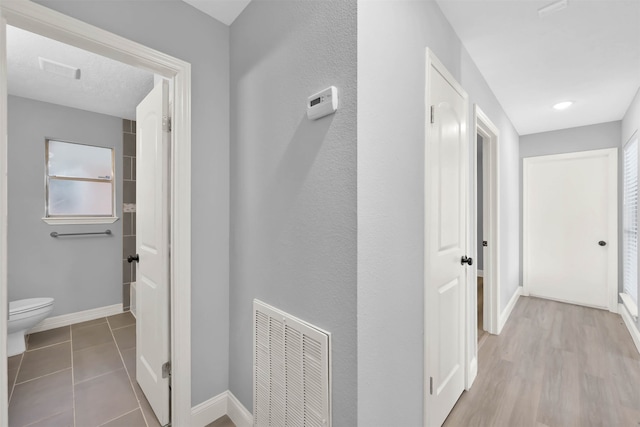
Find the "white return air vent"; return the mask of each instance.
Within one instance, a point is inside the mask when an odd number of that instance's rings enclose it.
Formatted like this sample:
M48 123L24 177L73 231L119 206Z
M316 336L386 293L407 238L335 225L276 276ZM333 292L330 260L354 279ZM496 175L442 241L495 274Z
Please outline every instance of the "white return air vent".
M330 334L303 321L287 314L258 300L254 301L254 427L331 427L330 394Z

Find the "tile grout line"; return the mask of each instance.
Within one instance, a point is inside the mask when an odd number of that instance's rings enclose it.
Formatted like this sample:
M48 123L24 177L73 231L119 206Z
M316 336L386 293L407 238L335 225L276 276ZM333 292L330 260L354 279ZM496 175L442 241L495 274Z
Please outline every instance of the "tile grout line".
M139 410L141 411L140 407L138 407L124 414L118 416L103 423L98 426L99 427L103 426L122 417L123 417L136 411Z
M123 366L128 378L129 378L130 386L132 390L138 404L138 408L140 411L146 426L149 427L149 423L148 423L139 399L132 381L131 376L125 362L120 348L117 342L113 333L114 330L111 327L110 323L107 317L107 322L113 339L117 349L122 362ZM137 341L136 343L136 349L137 347ZM137 357L136 362L137 364Z
M71 367L67 367L67 368L62 369L37 377L24 381L17 383L16 381L15 385L21 385L40 379L68 370L72 369Z
M75 374L74 370L73 341L73 329L71 324L70 327L70 341L71 361L72 383L72 395L73 403L72 407L73 415L73 426L76 427L76 412L75 389Z
M32 349L25 350L24 354L25 353L27 353L34 352L40 350L45 349L58 345L69 342L72 340L70 339L68 340L67 340L44 346ZM47 331L42 331L45 332Z
M15 379L13 382L13 384L11 390L9 394L8 405L11 401L11 398L16 386L17 379L19 375L21 367L22 367L22 363L24 359L24 353L22 353L16 374Z

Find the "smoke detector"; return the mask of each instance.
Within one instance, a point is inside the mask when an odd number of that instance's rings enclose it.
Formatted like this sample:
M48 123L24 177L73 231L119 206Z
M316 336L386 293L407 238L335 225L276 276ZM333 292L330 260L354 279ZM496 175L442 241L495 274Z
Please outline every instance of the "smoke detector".
M80 79L81 74L81 70L79 68L68 65L51 60L42 57L38 57L39 65L42 70L61 76L76 79Z

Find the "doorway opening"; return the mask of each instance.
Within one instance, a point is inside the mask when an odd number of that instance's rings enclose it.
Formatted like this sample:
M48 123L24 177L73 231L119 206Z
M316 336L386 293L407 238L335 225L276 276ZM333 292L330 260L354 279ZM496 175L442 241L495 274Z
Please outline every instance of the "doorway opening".
M177 425L188 425L191 419L190 320L191 259L190 248L190 193L190 65L184 62L31 2L5 2L0 5L0 109L0 128L6 129L8 121L7 112L6 26L10 25L160 75L172 83L173 104L171 110L172 123L170 163L163 175L167 184L164 193L168 206L169 217L166 228L172 247L172 255L169 262L170 308L172 315L168 327L171 331L170 353L172 382L171 391L171 402L172 424ZM7 273L7 255L8 225L7 210L8 200L7 181L3 180L0 190L0 240L0 300L7 301L8 278ZM7 425L8 378L7 373L7 304L0 304L0 411L0 425ZM7 176L7 133L0 135L0 176Z
M484 220L485 201L483 196L485 192L484 183L488 180L484 177L487 170L483 167L484 163L483 156L484 152L483 148L484 140L481 134L476 134L476 145L477 153L476 157L477 171L476 175L477 189L476 193L477 203L477 235L476 246L477 250L476 265L477 273L476 281L477 311L476 322L477 320L478 349L482 346L488 335L484 325L484 276L483 272L484 262L484 247L488 246L488 241L484 237Z
M477 348L486 338L488 334L500 334L502 327L499 322L500 298L500 267L499 250L500 246L499 197L499 132L497 128L479 106L475 104L474 108L475 130L475 139L472 151L472 178L475 189L472 213L473 217L471 223L477 228L470 238L475 239L474 245L477 261L476 274L472 276L472 290L474 294L471 298L474 303L472 307L478 327L474 329L473 341Z

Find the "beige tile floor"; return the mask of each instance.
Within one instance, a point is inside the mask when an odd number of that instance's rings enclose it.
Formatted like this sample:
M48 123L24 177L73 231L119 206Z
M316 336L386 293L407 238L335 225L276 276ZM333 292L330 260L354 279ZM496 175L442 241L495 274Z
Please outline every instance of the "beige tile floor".
M156 427L160 425L135 380L135 319L129 312L30 335L28 339L27 352L8 359L9 387L9 426L86 427L108 426L113 427Z

